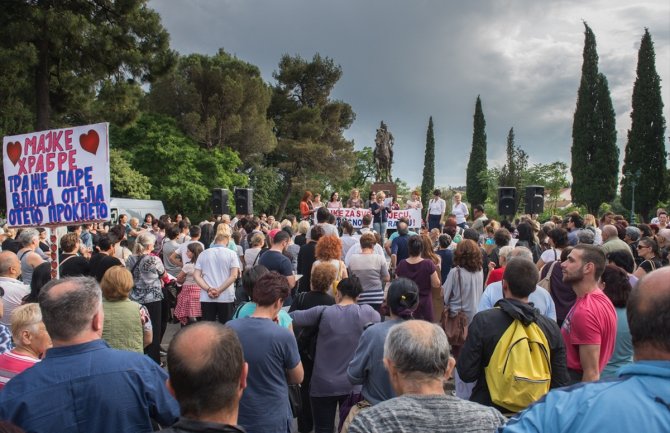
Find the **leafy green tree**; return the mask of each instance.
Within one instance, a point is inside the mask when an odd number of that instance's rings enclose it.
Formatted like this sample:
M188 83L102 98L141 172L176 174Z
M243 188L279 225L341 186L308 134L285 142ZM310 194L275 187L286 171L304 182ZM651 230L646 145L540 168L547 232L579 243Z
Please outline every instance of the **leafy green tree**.
M151 184L148 177L133 168L129 162L130 156L128 152L117 148L110 148L110 180L112 196L139 199L150 199Z
M435 145L432 116L430 116L426 137L426 143L424 161L423 175L421 187L422 202L427 204L434 189L435 165Z
M526 152L515 145L515 137L513 128L508 132L506 151L506 164L500 169L498 181L499 186L515 187L517 190L517 199L516 208L521 210L521 204L524 197L522 190L523 186L523 178L528 166L528 156ZM497 193L493 196L497 198Z
M543 185L545 188L545 192L548 196L548 202L551 215L556 212L557 204L560 198L560 194L562 189L566 188L570 185L567 178L568 167L566 163L559 161L547 164L535 164L525 171L523 176L524 180L524 185Z
M200 219L211 215L209 204L212 189L217 187L232 190L234 186L246 186L248 179L243 175L235 172L242 165L238 155L230 149L203 149L178 129L173 119L158 115L148 115L144 114L134 125L123 130L112 129L111 139L114 144L124 151L124 155L135 169L148 178L150 185L150 197L162 200L170 213L178 212L186 214L195 219Z
M0 22L0 46L23 60L20 67L26 70L25 76L17 76L31 82L29 86L18 83L15 98L19 98L24 106L29 104L35 116L35 129L46 129L64 124L78 124L103 119L98 118L92 103L102 83L121 86L122 92L126 92L129 85L137 87L152 81L171 67L174 55L169 49L169 36L161 24L159 15L147 6L147 0L101 1L8 0L4 2Z
M616 144L616 132L615 117L607 81L604 75L598 72L598 57L595 36L589 26L585 23L585 40L583 56L582 74L574 117L572 135L573 139L571 173L573 178L572 191L572 198L575 203L585 205L590 213L597 213L601 203L611 201L616 195L619 150Z
M274 122L277 139L277 147L267 158L267 164L277 167L282 179L282 196L275 215L282 216L296 185L304 183L305 179L320 176L333 180L342 179L350 175L353 164L353 142L344 138L343 133L353 122L355 115L350 105L344 102L330 99L330 94L342 73L341 67L335 64L333 60L316 54L311 61L307 61L298 56L285 55L280 59L279 68L273 75L277 82L275 86L269 112L271 118Z
M628 132L628 141L626 146L623 170L624 176L622 180L622 202L627 206L632 202L632 181L636 181L637 185L635 189L635 211L639 211L646 222L651 211L664 196L666 189L666 162L667 154L665 148L665 119L663 115L663 105L659 75L656 71L654 46L649 32L646 28L638 53L637 75L633 90L631 120L631 128Z
M485 173L487 169L487 141L485 129L486 125L480 98L478 95L476 102L474 117L472 147L466 173L466 194L471 205L484 204L487 196L487 184L480 178L480 174Z
M242 61L220 49L215 56L195 54L180 58L174 71L157 81L147 98L149 108L153 111L174 117L183 131L200 145L208 149L228 147L238 152L247 166L258 165L261 161L262 154L272 151L276 145L272 121L266 117L271 98L271 88L263 81L258 67Z

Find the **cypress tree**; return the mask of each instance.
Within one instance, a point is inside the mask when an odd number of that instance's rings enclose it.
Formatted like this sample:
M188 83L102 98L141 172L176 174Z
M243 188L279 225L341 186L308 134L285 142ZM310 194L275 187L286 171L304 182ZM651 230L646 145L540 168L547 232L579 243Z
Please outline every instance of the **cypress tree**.
M486 132L485 131L486 123L482 109L480 97L477 96L474 118L472 147L466 175L466 193L469 203L473 206L479 204L483 205L486 199L487 193L487 184L485 180L481 178L480 174L487 170L487 162L486 158L487 150Z
M435 163L435 145L432 115L429 119L429 121L426 138L426 144L424 161L423 176L421 188L422 203L428 203L429 200L434 189Z
M612 200L616 193L618 165L618 150L616 143L615 117L606 77L598 71L598 57L595 36L590 27L585 23L585 40L583 54L582 74L573 124L572 139L573 137L571 171L573 180L572 187L572 200L577 204L585 205L590 213L596 214L601 204Z
M646 222L649 215L666 192L664 181L666 172L666 153L664 144L665 122L659 75L656 71L654 46L649 31L645 28L638 54L637 74L633 90L631 118L631 127L628 132L628 140L625 150L622 185L622 201L626 206L630 206L632 200L631 181L636 181L635 196L635 211L640 213Z

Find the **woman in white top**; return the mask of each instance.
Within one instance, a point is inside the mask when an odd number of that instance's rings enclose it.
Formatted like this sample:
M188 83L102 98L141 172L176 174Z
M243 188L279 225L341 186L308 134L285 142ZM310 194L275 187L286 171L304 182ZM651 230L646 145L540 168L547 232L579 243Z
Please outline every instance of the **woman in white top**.
M342 255L342 244L340 238L334 235L328 235L320 238L317 243L315 250L315 255L316 259L312 266L312 269L320 263L330 263L336 270L336 283L343 279L348 277L346 266L341 259ZM334 296L333 290L328 290L330 295Z
M560 259L561 253L568 245L568 241L567 230L560 228L554 228L548 232L550 249L545 250L541 255L539 260L537 261L536 265L539 271L541 271L544 265Z
M453 197L454 202L452 209L452 213L456 218L457 225L462 228L466 228L466 220L469 215L469 213L467 205L461 201L462 197L460 193L456 193Z
M422 209L421 197L418 191L413 191L411 195L411 197L406 203L406 209Z
M429 201L427 214L428 228L430 230L437 228L441 230L441 226L440 222L446 210L446 203L441 197L441 192L438 188L433 191L434 197Z

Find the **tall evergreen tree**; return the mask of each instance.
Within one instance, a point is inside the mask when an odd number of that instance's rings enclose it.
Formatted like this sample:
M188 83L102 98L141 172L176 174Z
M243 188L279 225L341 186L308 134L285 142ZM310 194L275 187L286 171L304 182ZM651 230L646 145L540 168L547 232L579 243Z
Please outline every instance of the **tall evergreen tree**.
M515 137L514 130L512 127L508 134L506 152L506 163L500 170L498 181L499 186L515 187L517 190L516 208L519 209L524 195L521 190L524 176L528 167L528 155L526 152L515 145Z
M602 203L610 201L615 197L618 173L618 150L616 143L615 117L606 77L598 71L598 57L595 36L590 27L585 23L585 40L583 56L582 74L574 117L572 135L573 139L571 172L573 177L572 192L572 199L575 203L586 206L589 211L595 214Z
M429 121L426 138L426 144L424 161L423 176L421 188L422 203L428 203L429 200L434 189L435 163L435 145L432 115L429 119Z
M473 137L470 157L467 168L466 179L466 192L467 198L471 205L484 204L487 194L487 186L486 182L480 175L487 170L487 162L486 158L487 152L487 142L485 129L486 124L479 95L478 95L474 114Z
M622 180L622 201L627 206L631 204L632 198L631 183L634 179L637 183L635 190L635 210L641 214L645 221L660 199L664 197L665 191L666 155L664 140L665 128L665 119L663 115L663 104L661 93L660 78L656 71L654 46L649 32L646 28L638 53L637 75L633 89L631 119L631 128L628 132L628 141L626 146L623 170L624 176Z

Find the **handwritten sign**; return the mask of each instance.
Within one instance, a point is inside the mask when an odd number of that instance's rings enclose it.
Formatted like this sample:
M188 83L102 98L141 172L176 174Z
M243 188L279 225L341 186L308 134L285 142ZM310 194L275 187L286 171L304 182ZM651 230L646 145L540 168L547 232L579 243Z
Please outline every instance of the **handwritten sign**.
M329 209L330 213L334 215L340 224L345 219L352 223L354 228L358 228L362 227L362 217L371 213L370 209L364 208L340 208L338 209ZM409 221L409 228L421 228L421 209L408 209L406 210L398 210L389 212L387 226L388 229L395 229L397 221L402 218L407 218Z
M21 135L3 137L3 162L7 200L7 222L12 227L68 225L109 219L108 201L110 197L108 127L107 122L92 125L44 131Z

